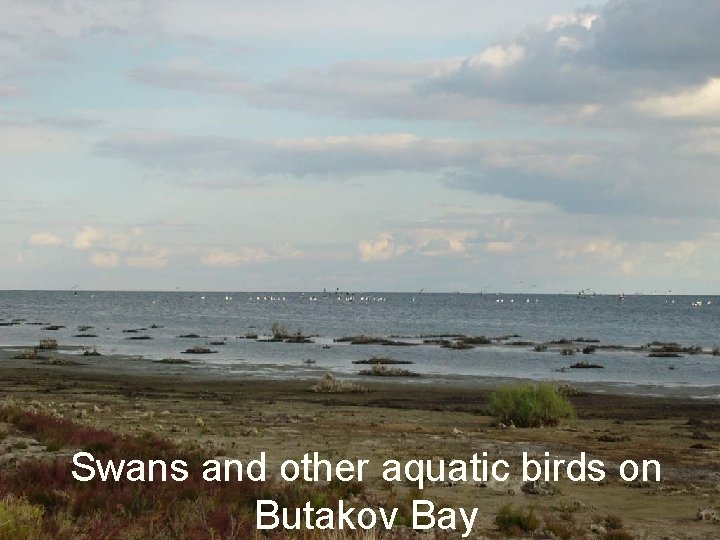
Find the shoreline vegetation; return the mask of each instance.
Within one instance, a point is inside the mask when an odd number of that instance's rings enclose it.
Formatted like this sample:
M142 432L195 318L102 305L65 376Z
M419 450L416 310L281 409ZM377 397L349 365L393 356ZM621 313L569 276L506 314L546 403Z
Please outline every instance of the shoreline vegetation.
M720 464L720 402L702 400L589 393L567 386L536 392L537 385L515 386L504 395L493 389L393 381L357 383L328 375L313 383L303 380L228 379L207 374L199 378L184 374L103 371L96 366L39 365L27 360L14 360L10 351L0 349L0 387L5 398L0 409L0 513L22 524L25 538L127 537L138 538L254 538L252 509L247 503L262 489L292 506L310 500L325 506L342 497L357 505L399 507L403 517L389 539L415 538L405 522L412 498L428 498L456 507L482 507L474 535L487 538L538 537L607 539L676 537L716 538L720 525L712 522L719 496ZM584 451L608 464L609 471L624 459L658 459L664 466L661 483L624 483L613 473L599 485L574 484L566 479L550 484L524 485L517 476L508 483L456 484L435 483L421 491L409 484L388 484L372 473L363 485L329 484L208 485L194 481L176 490L160 484L111 488L94 482L84 488L70 478L67 462L74 451L91 448L100 456L132 458L185 456L191 464L206 456L249 460L265 450L272 465L314 450L332 460L365 458L376 466L388 459L467 459L471 451L485 451L516 463L522 451L566 458ZM543 421L529 420L527 424L545 426L524 428L516 413L503 416L509 407L526 406L529 392L540 401L531 410L551 411ZM276 538L331 539L362 538L354 535L323 535L316 531L277 533ZM400 369L368 361L369 368ZM113 356L105 356L95 362L113 362ZM429 538L455 538L441 533ZM179 359L169 359L167 370Z

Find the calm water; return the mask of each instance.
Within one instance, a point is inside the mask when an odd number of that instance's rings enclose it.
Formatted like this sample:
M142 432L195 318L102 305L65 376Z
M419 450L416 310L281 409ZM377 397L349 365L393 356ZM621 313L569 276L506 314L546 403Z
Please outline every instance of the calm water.
M351 303L345 294L293 293L78 292L2 291L0 295L0 323L25 318L22 324L0 327L0 345L30 345L45 337L53 337L62 345L91 346L106 354L139 355L149 359L183 356L195 362L185 369L299 377L321 369L351 375L359 370L351 361L378 355L415 362L410 368L427 376L425 380L444 377L515 377L605 383L634 387L642 386L705 388L720 385L720 357L697 355L671 359L648 358L644 353L624 351L601 351L592 356L562 357L556 350L538 354L529 347L485 346L459 352L428 345L409 347L359 346L332 343L333 338L350 335L399 336L406 341L421 342L421 335L454 334L497 336L517 333L522 340L539 341L581 337L598 339L604 344L641 345L654 340L671 341L710 348L720 344L720 296L631 296L621 301L611 295L581 299L568 295L422 294L356 293ZM268 335L274 322L315 337L312 344L263 343L243 337L249 333ZM227 342L214 355L180 355L188 347L223 339ZM604 365L606 369L557 371L575 361L587 359ZM79 325L90 325L97 338L75 338ZM33 322L66 326L58 331L44 330ZM127 338L133 335L150 335L153 340L135 342ZM200 339L179 339L179 334L201 334ZM136 334L126 334L122 330L148 328ZM301 362L306 358L316 361L311 367Z

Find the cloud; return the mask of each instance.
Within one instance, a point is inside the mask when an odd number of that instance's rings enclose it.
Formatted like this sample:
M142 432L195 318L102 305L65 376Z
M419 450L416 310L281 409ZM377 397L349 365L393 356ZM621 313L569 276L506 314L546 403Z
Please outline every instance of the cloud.
M73 243L74 248L80 250L85 250L89 249L98 241L105 237L105 233L91 226L85 226L81 231L76 234Z
M117 253L111 252L97 252L90 255L89 262L94 266L100 268L114 268L120 265L120 258Z
M64 242L62 238L52 233L43 231L43 232L34 233L27 238L27 243L32 246L58 246L63 244Z
M573 15L551 17L544 25L532 25L519 34L466 58L452 71L429 79L426 86L428 91L489 98L508 104L564 106L575 103L600 104L619 107L640 97L650 89L658 92L698 83L710 73L717 73L720 65L716 52L720 43L715 23L720 15L720 4L711 0L696 0L690 7L671 0L611 0L598 11L579 12Z
M19 97L25 95L25 92L20 88L16 86L10 85L0 85L0 98L10 98Z
M235 178L276 176L344 180L362 175L382 176L397 172L436 174L447 187L526 201L549 203L569 212L588 214L639 214L659 216L669 213L713 213L720 202L720 193L713 189L716 168L720 163L717 155L700 162L674 139L651 138L640 142L597 139L544 139L476 140L420 137L409 133L318 137L256 141L226 137L186 136L167 134L140 133L103 140L95 149L98 154L128 160L187 182L189 175L231 174L223 183ZM676 190L679 179L683 179L683 191ZM688 145L694 141L687 135Z
M407 251L407 247L396 245L393 236L387 233L382 233L375 239L360 241L357 246L358 251L361 261L366 262L386 261L403 255Z
M369 135L315 137L262 141L224 137L188 136L165 134L138 133L104 140L97 145L96 152L101 155L126 159L153 168L174 171L244 168L257 175L325 175L343 178L347 176L395 171L434 172L446 169L476 168L482 166L494 169L517 169L551 175L568 175L593 168L604 156L598 153L607 148L607 143L594 141L580 143L570 140L544 141L520 140L478 140L425 138L409 133L392 133Z
M594 41L593 46L594 57L597 62L613 67L674 72L678 74L705 71L713 66L717 67L720 60L716 54L720 39L716 30L720 6L715 0L694 0L690 2L678 2L674 0L610 0L603 8L593 26Z
M591 254L599 258L607 260L611 260L621 258L624 252L624 246L611 240L604 239L602 240L591 241L584 246L582 251L585 253Z
M512 242L507 242L495 241L493 242L488 242L486 245L486 250L491 253L501 254L513 252L515 249L515 244Z
M634 274L638 267L638 262L631 259L622 261L620 266L620 270L623 274L630 275Z
M423 227L411 231L407 234L412 243L412 250L426 256L449 256L466 255L468 248L468 243L478 236L478 232L471 230L456 229L448 227Z
M424 139L406 133L351 136L340 136L262 141L224 137L182 136L167 134L139 133L105 140L97 145L96 152L101 155L127 159L143 165L170 171L244 169L259 175L322 175L345 176L391 170L436 170L440 167L454 165L471 155L473 145L460 141Z
M705 84L673 95L658 96L644 99L637 104L639 110L649 114L668 117L693 117L703 119L709 117L720 117L720 78L710 78Z
M450 58L419 61L342 61L325 68L296 69L288 75L267 80L251 80L247 74L214 68L195 58L181 57L131 71L133 80L158 87L203 93L217 93L241 97L256 106L312 111L318 113L366 117L472 119L492 117L498 113L492 102L508 105L565 108L569 106L621 108L649 91L659 92L699 83L720 68L720 60L716 55L720 42L715 27L720 7L714 0L695 0L690 10L674 0L612 0L599 9L552 16L464 58ZM412 9L418 16L433 11L426 5L422 10ZM455 29L468 22L455 20ZM375 29L380 18L374 17Z
M493 31L500 26L518 24L523 21L548 16L559 4L564 10L574 5L576 0L555 0L553 7L533 0L516 0L510 4L503 0L487 0L471 4L464 0L449 0L440 4L424 1L421 6L411 0L398 0L394 2L371 0L359 4L326 0L297 0L290 9L275 2L252 0L239 3L232 0L217 0L201 5L192 0L126 0L111 2L88 2L84 0L65 0L61 2L49 2L45 0L4 0L2 9L8 16L0 18L0 57L25 58L29 51L39 57L57 62L67 61L62 45L69 41L88 41L99 36L108 36L141 44L170 42L175 45L191 43L208 47L222 42L232 50L247 50L246 42L265 44L268 39L305 42L314 36L332 37L338 40L354 37L362 42L363 46L380 38L385 41L403 36L415 39L440 39Z
M695 241L682 241L674 245L669 249L664 252L664 256L679 262L686 262L699 250L699 242Z
M521 45L512 43L506 46L498 45L489 47L483 51L471 57L467 60L468 67L483 66L487 66L497 69L501 69L509 67L523 60L526 55L526 49Z
M492 109L480 105L477 100L455 95L432 94L418 90L418 85L430 77L437 76L454 68L458 64L458 59L449 59L406 62L388 60L368 61L342 61L323 68L299 68L269 81L251 79L245 73L214 68L198 60L176 58L165 62L144 66L128 73L133 81L158 88L189 92L205 95L212 94L235 97L255 107L309 111L315 114L365 118L440 119L452 120L479 119L488 116Z
M142 228L136 227L120 231L109 231L91 226L84 226L75 236L72 244L75 249L81 251L95 251L91 255L89 260L94 266L104 268L116 267L123 265L130 267L151 269L164 268L169 262L171 253L169 249L163 248L158 248L146 243L140 244L143 233Z
M142 253L125 257L125 264L130 267L143 268L162 268L168 265L170 252L166 249L153 250L153 248L147 247Z
M28 122L4 121L0 116L0 155L15 156L19 154L26 155L50 154L65 151L77 144L75 140L62 131L48 126L34 125Z
M248 76L215 69L207 66L197 59L189 58L175 58L164 63L135 69L130 73L130 77L135 81L161 88L194 92L228 94L245 94L250 92L253 88Z
M201 259L202 264L213 267L234 267L255 264L260 264L285 259L296 258L302 255L299 251L294 249L289 246L280 246L271 248L247 246L236 248L231 248L219 247L213 248L206 252Z
M127 231L117 232L113 233L90 226L84 226L75 236L73 243L74 248L80 250L87 250L92 248L109 249L122 251L126 251L130 249L132 242L142 235L142 231L138 226Z

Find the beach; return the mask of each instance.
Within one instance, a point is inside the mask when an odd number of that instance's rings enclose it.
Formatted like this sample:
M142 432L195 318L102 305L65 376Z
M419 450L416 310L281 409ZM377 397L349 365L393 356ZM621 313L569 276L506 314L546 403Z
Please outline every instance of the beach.
M607 515L621 518L623 529L636 538L716 538L718 524L697 520L698 509L714 506L720 493L720 452L720 405L714 400L700 400L687 397L643 397L577 390L569 395L578 416L557 426L538 429L503 429L487 414L490 388L448 384L436 385L391 381L365 382L366 392L329 394L312 391L313 380L274 379L202 376L179 365L154 373L118 369L133 359L109 356L93 359L93 365L40 365L31 360L13 360L11 351L0 352L0 379L5 402L38 412L56 414L81 424L135 436L150 432L183 447L198 447L213 455L248 460L266 451L268 463L275 466L287 459L298 459L307 452L318 452L328 460L370 460L366 489L381 499L430 499L454 507L480 507L471 538L501 537L494 520L499 510L507 504L520 508L532 507L545 523L600 539ZM464 459L483 451L517 465L522 454L571 458L582 452L604 461L609 476L601 483L574 483L565 478L558 480L554 495L527 494L517 476L506 482L435 482L420 490L409 482L390 485L380 479L380 466L386 459ZM655 459L663 466L661 482L623 482L613 470L625 459ZM25 449L14 448L5 437L2 459L6 467L16 461L53 453L27 443ZM80 356L59 352L54 356L83 362Z

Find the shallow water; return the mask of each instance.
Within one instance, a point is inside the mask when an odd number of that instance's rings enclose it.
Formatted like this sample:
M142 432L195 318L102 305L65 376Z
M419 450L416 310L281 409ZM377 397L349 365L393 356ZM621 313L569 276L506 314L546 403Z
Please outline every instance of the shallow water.
M422 343L421 336L447 334L499 336L513 333L530 342L582 337L598 339L604 344L641 345L657 340L711 348L720 343L720 297L650 296L629 296L622 300L610 295L579 299L572 295L414 294L370 293L351 296L317 293L292 293L80 292L4 291L0 293L0 323L25 318L20 324L0 327L0 345L33 345L46 336L57 339L61 346L91 346L106 354L139 355L149 359L183 357L195 362L188 369L287 377L327 370L351 375L362 369L351 361L381 356L414 362L409 368L431 380L435 378L484 377L550 379L582 383L610 383L624 387L705 388L720 384L720 358L707 354L668 358L648 358L645 353L616 350L564 357L555 349L540 354L530 348L493 345L458 351L427 344L409 347L367 346L333 343L333 338L352 335L397 336L404 341ZM316 336L311 344L268 343L243 338L249 332L267 336L276 321L291 331ZM210 355L185 355L180 352L194 345L208 346L219 353ZM582 359L602 364L605 369L560 369ZM98 338L76 338L78 325L91 325ZM62 325L67 327L54 332L32 322ZM202 335L200 339L182 339L177 336L190 333ZM132 341L129 336L150 335L152 340ZM225 340L225 346L206 345L213 340ZM146 328L133 335L122 330ZM314 365L301 364L304 359L313 359Z

